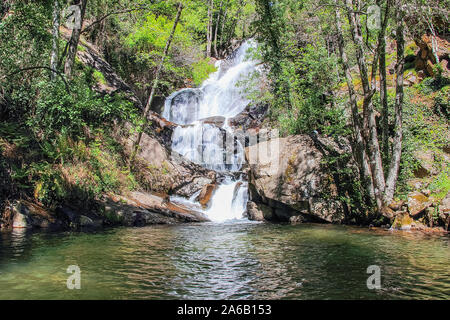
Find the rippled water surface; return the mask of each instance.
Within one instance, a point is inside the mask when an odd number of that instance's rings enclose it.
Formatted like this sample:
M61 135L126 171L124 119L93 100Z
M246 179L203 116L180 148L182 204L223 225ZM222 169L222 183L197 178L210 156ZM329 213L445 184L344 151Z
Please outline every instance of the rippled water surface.
M448 237L430 236L327 225L278 225L244 222L220 224L213 223L137 228L121 228L92 233L40 233L26 234L22 232L0 233L0 299L228 299L432 299L450 299L450 254ZM367 275L366 270L369 265L381 266L382 290L368 290L366 285ZM68 290L66 286L68 265L78 265L81 269L81 290Z

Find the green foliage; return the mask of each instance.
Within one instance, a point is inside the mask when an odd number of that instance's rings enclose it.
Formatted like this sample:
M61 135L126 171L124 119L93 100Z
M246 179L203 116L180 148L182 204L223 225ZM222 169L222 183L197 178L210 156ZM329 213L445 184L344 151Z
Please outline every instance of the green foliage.
M36 100L36 105L33 111L34 113L28 118L27 123L38 136L51 139L60 133L75 136L82 134L84 127L96 127L107 123L111 123L115 118L128 119L132 117L134 112L130 103L123 100L119 97L105 96L103 97L99 96L93 91L82 81L74 81L71 86L70 92L67 92L64 84L59 81L47 82L49 81L41 81L36 84L36 89L38 93Z
M211 73L215 72L217 69L212 63L211 65L210 59L206 58L200 60L192 65L192 75L193 81L196 86L200 85L203 81L207 79Z
M418 92L414 89L407 90L406 92L403 110L403 136L402 153L400 173L398 185L398 191L403 194L409 190L407 183L408 180L414 177L414 173L420 165L417 159L417 153L424 152L431 152L434 156L436 165L443 166L445 161L441 151L448 143L448 120L437 116L429 106L421 103L413 102L413 99L420 91L424 84L420 84Z

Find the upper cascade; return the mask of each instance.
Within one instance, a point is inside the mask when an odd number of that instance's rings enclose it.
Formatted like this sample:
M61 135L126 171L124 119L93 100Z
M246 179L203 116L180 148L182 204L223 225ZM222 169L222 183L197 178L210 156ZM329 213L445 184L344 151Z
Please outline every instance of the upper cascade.
M166 99L164 110L162 116L172 122L182 125L192 124L197 121L203 119L216 116L221 116L227 118L234 117L243 111L250 101L241 93L238 83L256 69L257 61L250 59L245 59L249 49L256 47L256 43L252 40L248 40L241 45L229 59L217 61L216 66L219 69L214 73L198 88L188 88L175 92Z

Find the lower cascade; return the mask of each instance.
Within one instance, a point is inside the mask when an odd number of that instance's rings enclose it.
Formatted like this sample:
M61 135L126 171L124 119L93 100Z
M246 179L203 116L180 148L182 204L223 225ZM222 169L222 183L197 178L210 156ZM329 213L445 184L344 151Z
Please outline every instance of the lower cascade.
M186 158L209 169L221 172L225 177L219 186L215 190L207 208L202 210L211 221L219 222L244 218L248 197L248 185L243 177L236 178L244 163L244 147L240 141L234 139L233 128L228 125L228 119L233 117L244 111L250 101L246 99L239 86L239 81L243 80L253 72L257 65L257 61L245 58L249 49L255 47L255 43L250 40L243 43L238 50L227 59L217 61L216 66L218 70L214 73L198 88L188 88L175 92L166 99L163 115L166 119L179 125L174 131L172 138L172 150ZM174 201L194 203L199 192L187 200L173 197Z

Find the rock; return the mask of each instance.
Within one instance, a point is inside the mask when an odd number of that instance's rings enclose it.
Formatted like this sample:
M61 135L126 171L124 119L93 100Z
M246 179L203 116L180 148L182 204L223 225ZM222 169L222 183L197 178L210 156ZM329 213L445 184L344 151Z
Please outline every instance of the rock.
M384 216L390 219L394 218L395 214L396 215L393 209L392 210L389 206L382 208L382 212L383 216Z
M233 191L233 195L232 202L233 204L237 196L239 191L243 184L244 183L240 181L238 182L237 182Z
M223 126L225 122L225 117L221 116L214 116L212 117L211 117L199 120L201 122L205 124L210 124L214 125L218 127L223 127Z
M201 192L197 198L196 199L202 206L203 208L207 208L209 203L216 188L217 187L216 184L208 184L204 185Z
M434 166L434 161L435 163L433 151L428 150L419 150L415 152L414 153L414 157L417 161L419 165L417 169L414 171L414 175L418 178L423 178L428 176L437 174L438 172Z
M393 201L387 206L391 209L395 211L397 211L401 210L401 209L405 202L402 200L398 201Z
M24 200L20 200L15 202L11 207L12 221L12 228L46 228L56 230L64 229L65 226L63 222L56 219L54 213L39 206L33 203Z
M410 215L414 217L415 216L422 212L427 208L431 206L432 202L431 201L430 202L428 197L427 197L421 193L416 191L409 194L408 195L408 208Z
M439 205L439 217L441 221L444 226L445 230L449 231L450 221L450 192L449 192Z
M140 181L147 185L152 191L168 194L175 194L185 197L189 197L202 189L205 185L214 183L218 175L213 171L204 168L186 159L175 152L170 152L168 148L157 138L158 134L143 132L139 151L136 157L136 173ZM115 128L114 136L120 144L124 146L126 154L131 155L133 144L136 138L135 136L128 133L133 130L130 124L125 124L124 126Z
M313 214L324 220L328 222L341 222L344 218L344 212L343 207L341 203L337 201L319 199L315 198L310 200L310 209Z
M403 230L410 230L412 227L412 225L415 225L414 221L410 215L406 212L402 212L402 213L397 214L393 223L391 227L392 229Z
M117 196L105 199L105 215L110 223L128 226L141 226L155 224L173 224L185 222L200 222L209 221L207 217L203 214L180 204L171 203L168 198L155 194L140 192L133 192L126 197L122 196Z
M249 220L258 221L264 221L264 215L262 211L255 202L251 201L248 201L247 204L247 215Z
M16 211L14 215L12 227L15 228L32 228L32 225L31 220L28 215L26 215L20 212L21 211Z
M83 227L94 227L94 221L90 218L86 216L82 215L80 217L80 226Z
M273 212L274 210L270 207L261 203L256 203L252 201L248 201L247 204L247 212L249 220L261 221L265 220L272 221L274 220L274 216Z
M341 222L344 218L342 205L332 197L337 196L337 187L332 180L324 171L321 165L323 154L316 146L312 138L306 135L298 135L261 142L246 148L246 158L249 165L249 181L250 199L255 202L265 204L273 209L274 220L287 221L293 216L306 214L317 221L326 222ZM339 148L333 152L344 152L333 143L323 138L326 143L325 149ZM260 150L269 150L269 152L258 154ZM324 194L332 199L324 199Z
M444 199L441 202L439 206L440 212L445 213L450 213L450 192L448 192Z
M267 114L268 110L268 105L264 104L259 104L257 105L251 105L247 106L243 112L238 115L234 117L229 119L229 125L236 128L239 128L245 131L255 128L260 128Z
M296 224L305 222L305 220L304 216L300 215L296 215L298 216L291 216L289 220L290 223L295 225Z
M437 36L435 37L437 52L433 53L432 38L430 35L425 34L421 37L415 39L416 44L420 49L415 61L415 66L417 71L423 71L429 76L434 76L434 67L437 63L435 55L436 54L441 64L443 72L443 77L449 78L450 72L447 66L449 60L450 42L444 37Z

